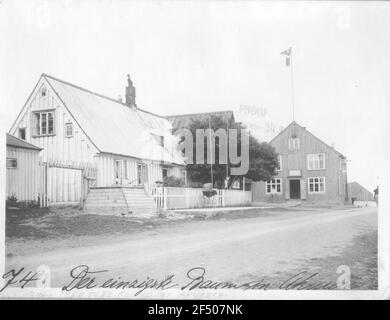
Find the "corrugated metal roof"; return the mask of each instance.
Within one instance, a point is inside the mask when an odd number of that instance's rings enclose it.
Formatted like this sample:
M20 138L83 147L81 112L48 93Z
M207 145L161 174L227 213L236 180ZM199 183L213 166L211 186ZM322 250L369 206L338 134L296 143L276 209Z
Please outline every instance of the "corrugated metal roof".
M182 158L175 148L175 138L170 131L172 127L169 121L163 117L150 113L141 109L132 109L125 104L118 101L93 92L44 74L43 76L49 83L86 134L92 141L101 153L106 153L122 155L143 159L162 161L179 164L185 164ZM153 134L163 136L166 143L166 148L159 145Z
M172 123L172 125L174 130L185 128L188 128L191 124L192 122L197 121L203 121L208 120L210 116L218 117L222 118L222 120L228 124L229 123L234 122L234 118L233 111L218 111L220 112L216 112L200 113L194 114L174 115L165 117Z
M6 136L6 145L9 146L20 148L36 150L38 151L42 150L42 149L34 145L16 137L7 133Z

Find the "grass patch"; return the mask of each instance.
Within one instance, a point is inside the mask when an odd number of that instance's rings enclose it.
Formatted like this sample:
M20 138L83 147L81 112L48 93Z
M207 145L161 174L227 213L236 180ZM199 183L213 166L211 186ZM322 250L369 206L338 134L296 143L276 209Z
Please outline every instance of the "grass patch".
M162 217L158 217L151 219L144 219L132 217L124 217L109 215L82 214L78 209L67 208L55 210L44 209L17 210L6 210L6 234L7 240L32 240L55 239L60 239L72 237L93 236L100 236L122 234L127 234L143 230L151 229L170 222Z

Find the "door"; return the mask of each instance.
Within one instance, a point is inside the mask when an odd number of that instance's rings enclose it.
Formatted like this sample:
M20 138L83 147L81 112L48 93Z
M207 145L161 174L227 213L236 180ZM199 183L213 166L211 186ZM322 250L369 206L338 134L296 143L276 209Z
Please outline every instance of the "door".
M163 180L168 177L168 168L163 168L162 170L162 174Z
M137 179L138 185L145 185L143 184L147 183L147 172L146 165L142 163L138 163L137 166Z
M123 179L122 170L122 160L115 160L115 183L118 185L122 185L122 177Z
M300 180L296 179L298 180L293 179L295 180L289 180L290 194L290 199L300 199L301 195L300 182Z

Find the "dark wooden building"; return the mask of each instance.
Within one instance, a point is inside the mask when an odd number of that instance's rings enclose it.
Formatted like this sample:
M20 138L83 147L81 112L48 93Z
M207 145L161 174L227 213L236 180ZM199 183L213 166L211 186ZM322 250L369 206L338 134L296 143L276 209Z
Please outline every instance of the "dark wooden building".
M343 202L348 198L347 181L346 157L308 131L306 128L304 128L294 121L269 142L276 150L279 155L279 169L276 175L272 181L254 183L252 187L253 193L253 201L279 201L294 200L334 202Z

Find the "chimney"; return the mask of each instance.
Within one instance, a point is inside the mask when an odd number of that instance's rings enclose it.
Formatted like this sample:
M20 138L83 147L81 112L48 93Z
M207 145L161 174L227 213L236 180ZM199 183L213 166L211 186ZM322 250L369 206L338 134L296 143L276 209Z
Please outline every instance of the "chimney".
M135 98L136 96L136 92L135 87L134 87L129 74L127 76L128 85L126 88L126 95L125 93L126 101L126 105L133 108L136 108Z

